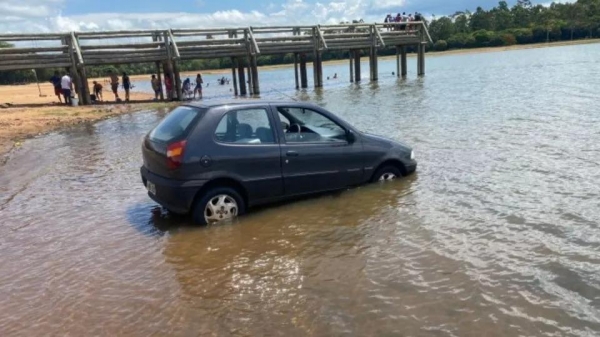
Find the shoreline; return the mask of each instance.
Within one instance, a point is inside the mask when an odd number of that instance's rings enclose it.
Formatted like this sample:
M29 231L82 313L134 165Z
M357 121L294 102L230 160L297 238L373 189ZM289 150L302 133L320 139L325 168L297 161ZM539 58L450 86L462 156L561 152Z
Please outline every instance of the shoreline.
M154 102L152 103L118 104L73 107L59 106L46 106L33 108L19 107L0 110L0 167L9 160L11 154L21 146L22 142L39 136L87 123L93 123L120 115L142 111L175 107L181 102Z
M177 106L181 102L158 102L127 104L126 102L97 105L73 107L58 104L52 85L48 82L44 82L37 85L36 83L24 85L0 85L0 165L4 164L8 159L12 150L17 149L24 140L43 134L84 123L91 123L119 115L148 109L171 108ZM452 55L475 54L565 46L600 43L600 39L578 40L536 44L452 50L441 52L429 52L426 56L437 57ZM154 97L151 93L131 91L131 100L147 102ZM202 75L230 74L230 69L214 69L201 71ZM260 70L291 68L294 64L278 64L280 65L260 66ZM333 65L346 63L347 59L323 61L324 65ZM150 74L129 76L134 81L149 79ZM109 88L105 87L104 93L105 97L110 100L112 96ZM382 60L395 59L395 55L379 57ZM182 72L183 76L189 76L198 72ZM94 80L104 80L90 77L89 84ZM360 61L368 61L368 57L363 57ZM409 54L410 58L417 54Z

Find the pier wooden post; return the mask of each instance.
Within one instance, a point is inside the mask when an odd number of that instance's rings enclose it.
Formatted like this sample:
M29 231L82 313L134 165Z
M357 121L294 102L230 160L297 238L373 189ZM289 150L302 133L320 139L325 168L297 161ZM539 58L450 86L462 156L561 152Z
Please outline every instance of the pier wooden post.
M233 82L234 94L236 96L238 96L238 88L236 74L237 61L235 57L231 57L231 62L232 66L231 71L232 69L232 78Z
M303 88L307 88L307 78L306 59L306 55L305 53L301 53L300 56L300 69L301 87Z
M253 93L255 95L260 95L260 91L258 73L257 59L256 55L252 55L251 58L251 64L250 66L252 75Z
M91 97L89 89L89 85L86 73L86 70L84 66L79 67L79 72L80 80L82 84L82 88L83 90L80 98L83 102L84 105L90 105L91 103Z
M243 61L240 57L237 61L238 69L239 89L239 94L244 97L247 93L246 88L246 84L244 68Z
M378 29L374 26L370 26L371 41L372 45L370 49L369 57L370 65L370 80L373 81L377 81L378 79L378 67L377 42L375 32L376 34L375 29Z
M351 49L349 52L349 66L350 82L353 83L354 81L354 74L353 57L353 52Z
M78 69L76 63L73 41L70 37L67 37L67 41L70 59L71 59L71 66L69 69L70 76L72 80L73 86L74 84L75 93L77 93L80 99L82 99L83 93L83 89L82 84L78 75Z
M246 62L247 64L246 69L247 73L248 93L249 95L253 95L254 94L253 85L253 74L251 70L251 59L248 55Z
M164 94L162 82L161 69L161 62L158 61L155 63L156 67L157 75L157 79L159 83L159 89L160 91L159 96L161 101L164 100Z
M360 82L361 80L361 58L360 51L361 50L358 49L354 50L354 57L355 77L355 82Z
M175 79L174 84L177 97L177 100L183 100L182 91L182 83L178 66L178 64L177 60L173 60L172 63L173 71Z
M418 72L418 76L423 76L425 72L425 67L424 63L425 59L425 45L421 42L417 47L418 52L417 67Z
M396 76L399 77L401 76L400 71L400 46L396 46Z
M160 60L155 62L156 70L156 74L159 85L159 89L160 91L159 96L161 101L164 100L164 94L162 81L161 70L161 64ZM159 33L153 33L153 34L152 38L153 42L160 42L161 38Z
M163 71L166 77L167 73L169 75L172 85L171 90L167 92L167 98L172 101L175 100L174 95L177 91L176 87L177 85L174 74L173 69L173 62L172 57L171 48L168 37L166 32L164 32L163 38L165 50L167 55L167 60L163 64Z
M370 65L370 80L373 81L377 81L378 79L378 66L377 53L377 49L371 46L369 55Z
M407 53L406 46L402 46L400 47L401 65L401 75L403 78L406 77L407 73Z
M313 63L314 81L314 86L315 88L322 87L323 85L323 78L322 69L321 54L318 50L315 54Z
M298 53L294 53L294 69L295 81L296 89L299 89L300 85L299 87L298 67Z

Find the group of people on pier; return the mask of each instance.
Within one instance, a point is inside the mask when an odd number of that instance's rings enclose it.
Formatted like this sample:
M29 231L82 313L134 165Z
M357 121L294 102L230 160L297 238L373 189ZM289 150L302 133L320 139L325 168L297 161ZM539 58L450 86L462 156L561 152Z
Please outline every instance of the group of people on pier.
M414 13L414 15L409 13L408 16L405 12L401 13L397 13L396 17L391 14L387 14L386 18L384 19L384 23L408 23L405 25L390 25L386 27L388 31L397 30L410 30L411 28L409 22L417 22L422 21L423 18L421 14L417 12Z

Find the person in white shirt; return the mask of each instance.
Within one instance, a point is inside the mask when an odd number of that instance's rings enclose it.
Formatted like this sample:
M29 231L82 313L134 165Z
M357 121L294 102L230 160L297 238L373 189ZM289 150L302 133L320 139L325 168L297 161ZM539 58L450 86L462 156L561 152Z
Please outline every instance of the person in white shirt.
M66 104L68 105L72 104L71 103L72 81L70 76L66 73L65 72L63 76L61 79L61 85L62 91L65 101Z

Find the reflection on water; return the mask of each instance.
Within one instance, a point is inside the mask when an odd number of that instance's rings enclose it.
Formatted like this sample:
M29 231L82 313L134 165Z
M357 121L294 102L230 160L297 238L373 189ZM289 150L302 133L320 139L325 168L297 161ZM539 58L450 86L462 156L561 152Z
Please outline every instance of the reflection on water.
M295 91L290 68L261 72L261 88L266 98L294 98L314 101L337 113L361 129L400 139L414 146L420 166L417 174L390 184L366 186L349 191L263 208L232 223L198 228L187 218L166 213L149 200L139 178L140 141L144 134L163 117L166 111L150 111L132 114L30 140L0 170L0 335L89 335L303 335L512 336L521 335L596 336L600 330L600 194L596 184L600 180L599 109L596 103L600 45L428 58L428 75L418 80L413 72L405 81L393 78L394 62L380 62L380 82L349 84L345 65L327 66L325 74L338 72L339 80L326 81L324 89Z

